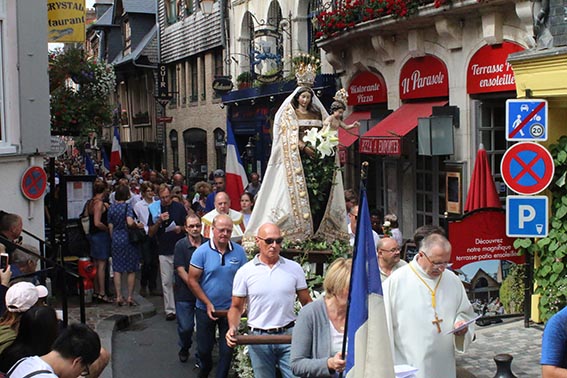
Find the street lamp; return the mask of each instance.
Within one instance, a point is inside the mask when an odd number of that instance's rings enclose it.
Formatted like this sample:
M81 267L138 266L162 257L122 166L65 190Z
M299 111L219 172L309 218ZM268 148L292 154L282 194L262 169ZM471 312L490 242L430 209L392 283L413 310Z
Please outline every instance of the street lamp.
M254 164L255 156L255 147L254 140L253 142L254 137L250 137L248 142L245 146L245 157L247 168L248 173L252 173Z
M204 15L208 15L212 14L213 10L213 8L214 0L201 0L200 2L200 6L201 10Z

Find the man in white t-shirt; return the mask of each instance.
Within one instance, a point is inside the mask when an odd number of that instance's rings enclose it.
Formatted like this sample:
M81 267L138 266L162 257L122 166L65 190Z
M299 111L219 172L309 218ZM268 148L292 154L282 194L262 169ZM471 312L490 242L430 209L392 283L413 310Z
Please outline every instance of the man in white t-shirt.
M35 377L38 378L76 378L80 376L98 377L109 361L109 354L101 346L99 337L96 332L86 325L77 323L71 325L63 331L53 344L52 351L45 355L28 357L18 361L10 370L7 375L11 378Z
M293 261L280 256L282 237L278 226L269 223L261 226L256 237L256 242L259 248L259 253L254 258L239 269L236 274L233 282L232 303L228 313L229 330L226 334L227 345L231 348L235 346L241 316L248 303L248 325L252 335L276 335L291 334L295 323L294 303L297 296L303 306L312 301L308 291L304 272L300 265ZM283 378L289 378L293 377L290 364L291 345L287 344L269 345L249 345L248 347L255 376L262 377L276 377L275 367L277 363Z

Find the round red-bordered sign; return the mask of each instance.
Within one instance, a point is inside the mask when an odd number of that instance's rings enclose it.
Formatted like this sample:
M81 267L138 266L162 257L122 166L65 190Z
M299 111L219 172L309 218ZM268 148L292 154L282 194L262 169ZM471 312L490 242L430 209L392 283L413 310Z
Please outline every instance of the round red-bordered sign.
M41 198L45 192L47 187L47 176L43 168L38 166L32 166L27 169L24 173L22 177L21 184L21 190L24 196L30 200L37 200Z
M553 179L554 171L554 166L553 159L549 151L544 147L538 144L531 142L522 142L514 145L507 150L503 157L501 164L501 172L503 180L510 189L519 194L526 195L531 195L536 194L547 188Z

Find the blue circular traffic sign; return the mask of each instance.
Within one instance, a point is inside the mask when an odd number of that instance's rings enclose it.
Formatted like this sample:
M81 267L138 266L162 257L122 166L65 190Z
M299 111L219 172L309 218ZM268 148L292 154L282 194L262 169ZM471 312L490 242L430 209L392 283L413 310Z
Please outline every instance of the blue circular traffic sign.
M27 198L31 200L37 200L41 198L45 192L47 187L47 176L43 168L38 166L32 166L27 169L24 173L22 177L21 184L21 188L23 195Z
M546 148L538 144L531 142L522 142L514 145L507 150L503 157L501 164L501 171L502 177L507 186L514 192L525 195L531 195L536 194L547 188L553 178L554 172L554 165L552 156Z

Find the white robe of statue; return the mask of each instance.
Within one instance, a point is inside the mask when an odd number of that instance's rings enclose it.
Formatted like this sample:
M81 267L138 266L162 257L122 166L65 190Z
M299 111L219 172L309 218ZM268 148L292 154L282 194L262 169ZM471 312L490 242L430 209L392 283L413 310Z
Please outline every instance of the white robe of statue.
M322 120L298 120L293 107L291 101L301 87L297 87L295 91L286 98L275 115L274 122L272 148L266 171L262 179L262 185L256 199L254 207L244 235L244 246L251 246L255 244L254 238L259 227L266 223L273 223L279 226L284 237L289 240L305 240L313 237L332 241L340 238L348 241L348 235L346 229L344 192L341 172L336 172L324 215L318 230L313 230L313 224L305 178L298 144L299 140L299 128L304 127L322 127ZM327 118L328 114L317 96L313 95L312 100L313 104L321 111L323 119ZM335 154L335 164L339 167L339 156Z
M440 324L442 333L438 333L437 326L431 322L436 318L432 305L432 297L430 292L410 268L410 264L432 289L435 287L439 278L432 278L426 274L415 259L407 265L402 267L394 272L383 285L384 298L389 330L394 353L394 360L396 365L407 364L418 368L417 378L456 378L455 351L464 352L473 338L474 332L474 323L469 326L468 331L463 337L444 333L454 328L456 322L462 320L467 321L474 318L475 314L466 294L464 287L459 277L449 270L443 272L439 286L436 291L436 308L438 317L443 320Z

